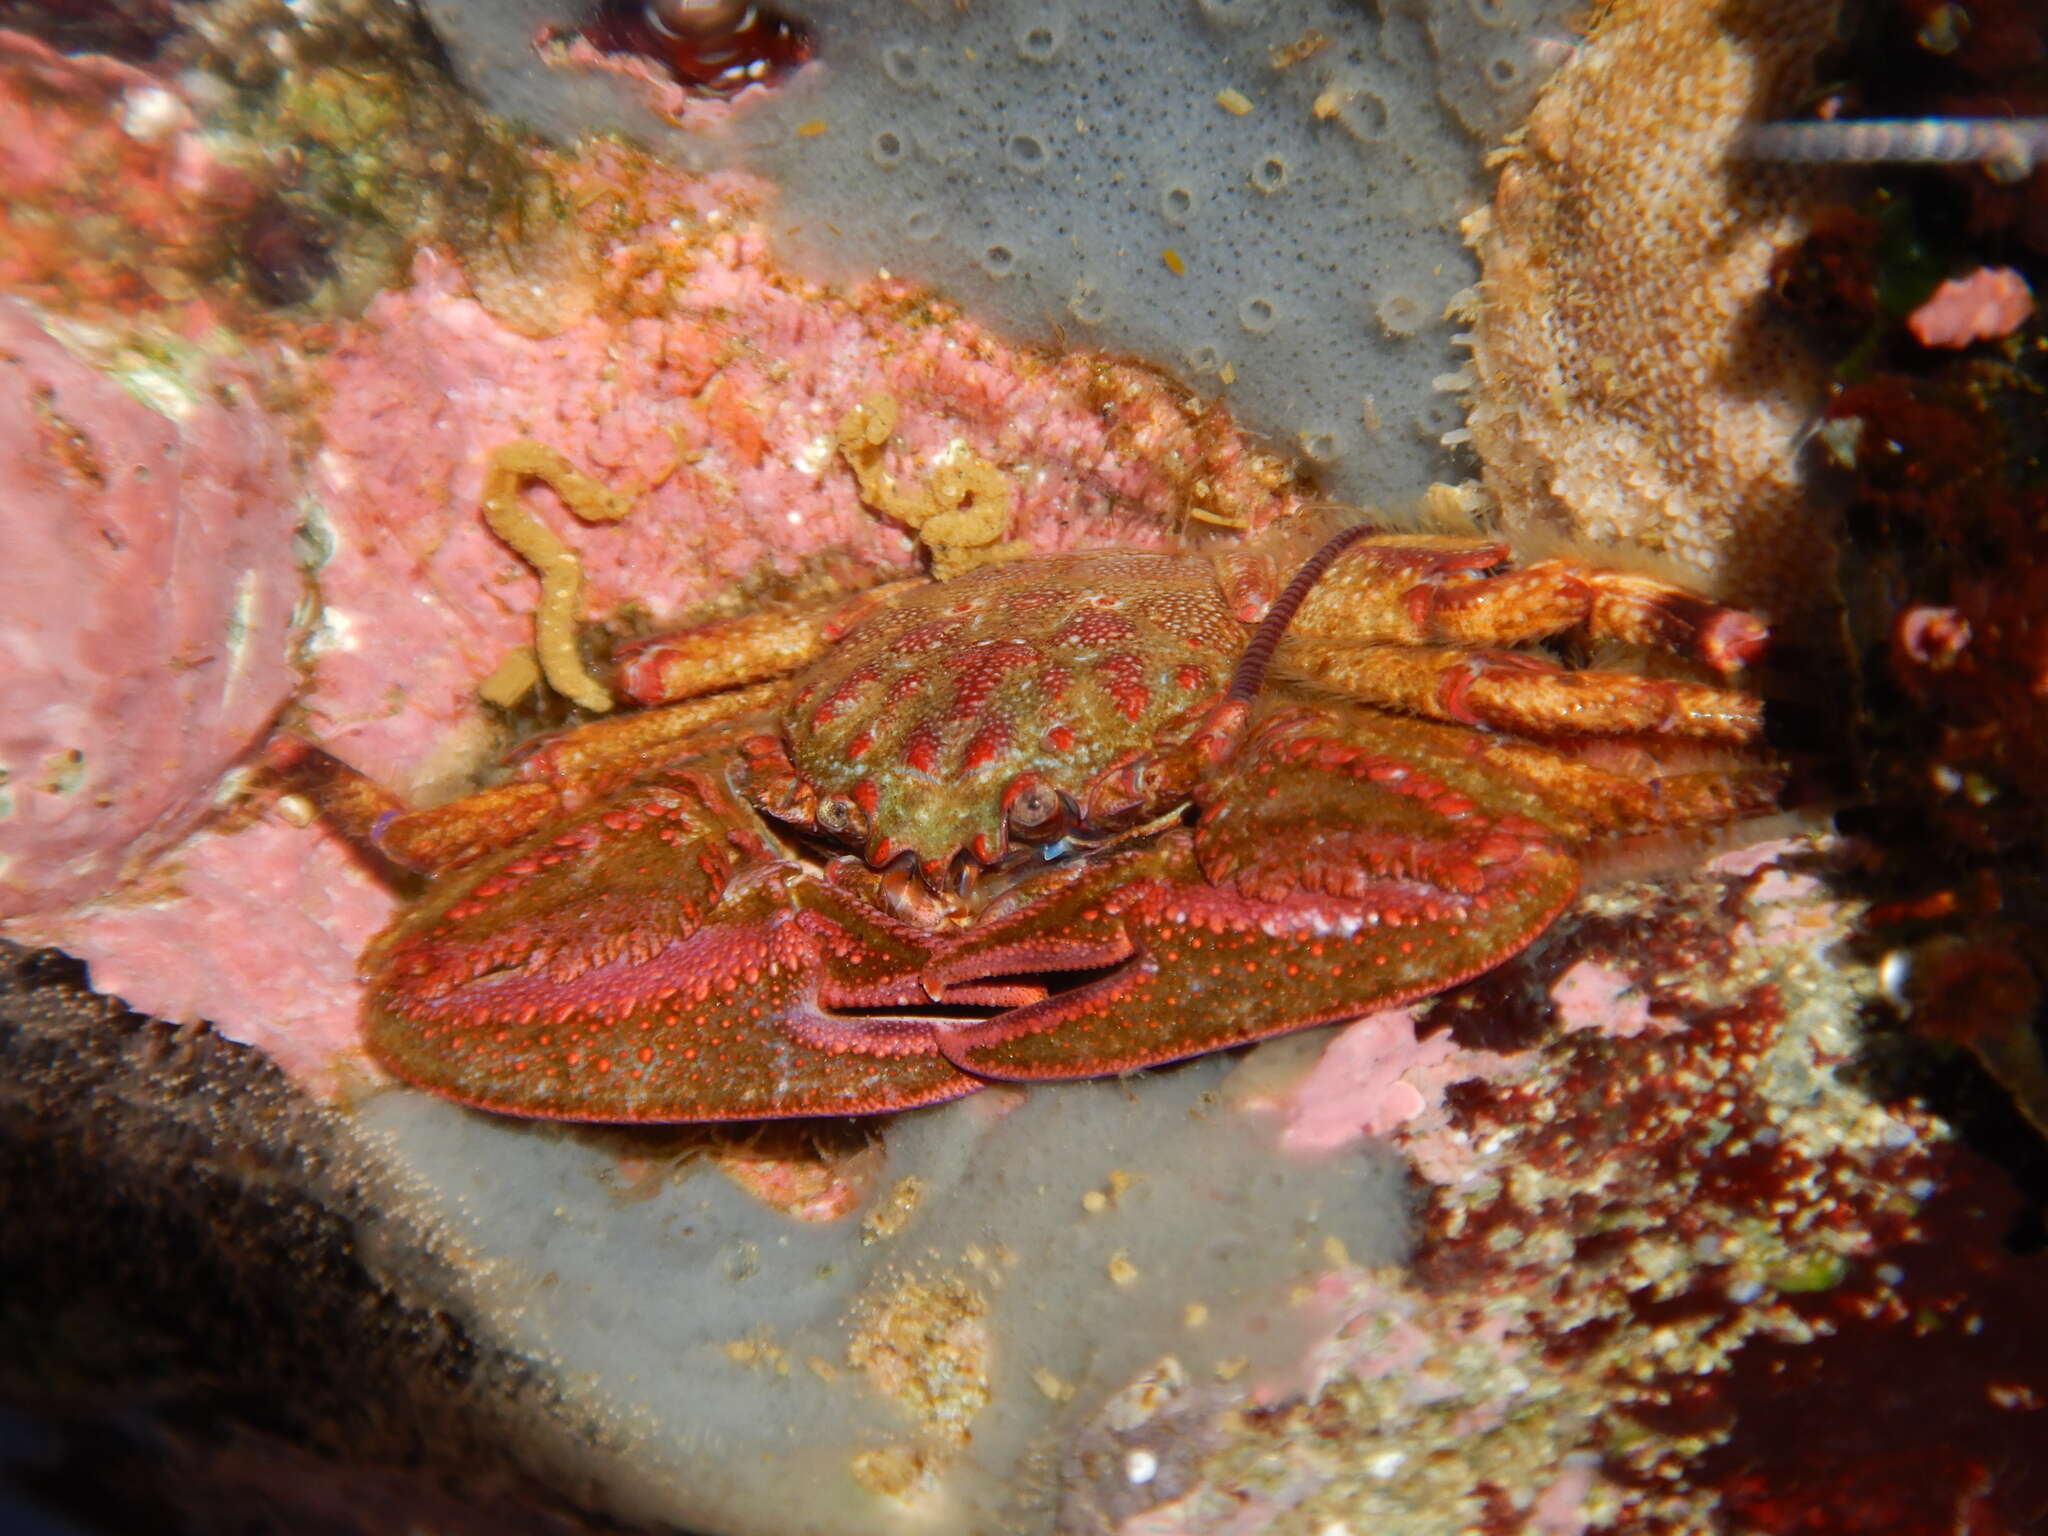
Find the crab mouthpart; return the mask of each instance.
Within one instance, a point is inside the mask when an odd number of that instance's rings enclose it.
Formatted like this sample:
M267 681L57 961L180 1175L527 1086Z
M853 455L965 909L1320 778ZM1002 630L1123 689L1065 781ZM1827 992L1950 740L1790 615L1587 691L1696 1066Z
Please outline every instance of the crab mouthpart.
M933 886L920 865L909 855L900 856L880 872L879 897L891 916L914 927L927 931L935 931L954 925L963 920L959 903L942 889Z

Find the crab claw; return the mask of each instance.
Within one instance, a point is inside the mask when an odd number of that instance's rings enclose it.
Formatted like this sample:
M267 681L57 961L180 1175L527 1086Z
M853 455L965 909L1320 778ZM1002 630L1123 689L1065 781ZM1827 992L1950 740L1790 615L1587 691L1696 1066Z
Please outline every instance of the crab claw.
M925 986L938 998L1005 979L1074 979L1042 1000L938 1033L946 1058L974 1076L1015 1080L1076 1078L1151 1066L1412 1000L1479 973L1519 950L1546 927L1577 891L1578 863L1540 819L1541 804L1460 763L1441 727L1375 718L1369 733L1325 712L1298 711L1264 722L1230 770L1198 795L1198 822L1087 865L1055 886L1024 889L947 948L925 972ZM1491 783L1490 806L1480 805L1480 783Z
M929 1002L917 976L930 959L930 942L879 911L848 879L808 872L772 852L757 818L727 790L717 757L690 757L652 770L625 793L439 878L413 913L379 939L368 955L368 1038L374 1054L399 1076L466 1104L499 1112L564 1120L679 1122L870 1113L944 1101L981 1087L937 1052L934 1019L899 1010Z

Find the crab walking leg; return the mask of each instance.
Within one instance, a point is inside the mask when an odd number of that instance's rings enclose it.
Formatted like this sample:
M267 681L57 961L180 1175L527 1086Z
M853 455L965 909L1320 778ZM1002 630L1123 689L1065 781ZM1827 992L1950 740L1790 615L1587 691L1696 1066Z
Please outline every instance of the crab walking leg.
M780 683L766 683L652 709L605 717L524 745L512 757L517 779L554 783L579 803L585 803L626 782L678 747L700 752L760 729L760 721L749 721L744 731L718 731L713 728L771 709L785 692Z
M1360 698L1430 719L1544 735L1638 735L1656 732L1736 744L1755 742L1762 732L1762 706L1753 695L1710 685L1603 670L1571 670L1527 654L1381 645L1338 645L1317 641L1294 641L1282 656L1288 671Z
M519 756L513 781L484 789L442 806L415 808L324 750L290 734L277 734L265 747L265 760L293 789L308 796L329 825L354 844L409 870L432 875L523 839L547 823L620 788L667 756L707 750L725 740L710 728L764 710L780 696L780 687L763 686L658 710L607 718L533 745Z
M616 681L625 695L641 704L669 703L792 674L826 654L834 643L863 618L905 592L929 584L920 579L886 584L854 596L729 618L650 637L621 648L615 657Z
M1669 772L1655 754L1647 750L1625 767L1587 761L1567 750L1498 736L1472 739L1474 756L1492 772L1521 779L1539 794L1549 808L1548 818L1574 841L1583 842L1605 836L1622 836L1658 830L1717 825L1778 810L1786 776L1776 764L1737 760L1736 765Z
M981 1086L939 1056L928 1000L917 976L930 959L930 938L893 921L846 888L781 855L756 816L724 784L722 754L669 762L600 804L448 874L366 954L368 1044L399 1077L476 1108L557 1119L665 1123L882 1112L958 1097Z
M554 784L510 783L490 788L438 809L416 810L357 770L300 737L278 733L264 745L264 761L290 788L311 798L322 819L354 845L406 869L430 875L520 839L562 812L562 796Z
M1769 638L1768 624L1753 613L1721 605L1652 578L1623 572L1581 569L1575 574L1593 590L1593 604L1585 625L1586 637L1656 648L1697 659L1725 677L1761 658Z
M1768 632L1760 619L1742 611L1716 605L1674 586L1639 575L1581 567L1559 559L1488 575L1512 558L1506 543L1435 535L1376 535L1352 547L1319 581L1292 621L1295 636L1401 645L1503 646L1528 643L1572 632L1594 641L1610 640L1665 649L1697 659L1725 674L1756 659Z

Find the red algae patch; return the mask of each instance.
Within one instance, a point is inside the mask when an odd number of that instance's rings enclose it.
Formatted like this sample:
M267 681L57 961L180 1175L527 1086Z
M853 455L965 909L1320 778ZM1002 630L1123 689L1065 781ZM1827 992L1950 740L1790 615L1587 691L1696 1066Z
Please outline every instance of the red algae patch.
M1290 1152L1325 1154L1372 1136L1382 1136L1438 1103L1443 1085L1472 1075L1482 1069L1445 1035L1419 1041L1415 1034L1416 1008L1398 1008L1375 1013L1342 1028L1323 1046L1318 1037L1272 1041L1251 1053L1227 1086L1231 1100L1243 1109L1276 1111L1281 1119L1281 1145ZM1302 1071L1310 1051L1320 1051Z

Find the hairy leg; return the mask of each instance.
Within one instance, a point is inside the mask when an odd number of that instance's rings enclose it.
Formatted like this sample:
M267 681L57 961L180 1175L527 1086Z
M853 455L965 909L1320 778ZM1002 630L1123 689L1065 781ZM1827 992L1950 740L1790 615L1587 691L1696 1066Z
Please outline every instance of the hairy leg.
M1284 670L1369 701L1428 718L1542 735L1624 735L1667 733L1737 743L1755 741L1762 725L1760 703L1740 690L1610 670L1569 670L1542 656L1501 649L1569 634L1668 650L1726 674L1756 657L1767 633L1761 620L1650 578L1555 560L1509 570L1507 545L1480 539L1427 535L1382 535L1367 538L1343 553L1303 600L1277 664Z
M1732 743L1750 743L1761 737L1762 705L1755 697L1732 688L1604 670L1573 671L1538 656L1498 651L1478 652L1431 646L1349 645L1297 639L1283 649L1279 664L1286 672L1329 686L1357 698L1427 718L1538 735L1633 735L1664 733Z
M627 696L643 705L671 703L792 674L824 654L848 630L892 597L926 584L916 580L886 584L852 596L750 614L648 637L622 648L615 657L616 683Z
M1756 659L1767 633L1761 620L1652 578L1555 559L1505 571L1511 551L1498 541L1435 535L1380 535L1365 539L1343 554L1304 601L1291 626L1297 636L1406 645L1509 646L1575 633L1591 641L1612 640L1672 651L1726 673Z

